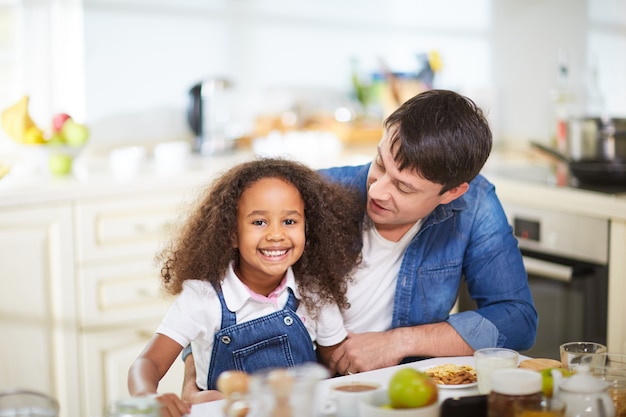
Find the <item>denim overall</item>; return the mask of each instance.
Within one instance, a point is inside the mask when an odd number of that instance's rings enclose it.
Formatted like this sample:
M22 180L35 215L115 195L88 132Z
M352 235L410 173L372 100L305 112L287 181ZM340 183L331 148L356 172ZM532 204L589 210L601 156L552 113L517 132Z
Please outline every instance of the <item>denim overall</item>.
M245 322L236 324L236 314L227 308L221 288L214 285L220 301L222 310L221 330L214 335L214 342L208 376L207 385L209 390L215 390L218 376L223 372L229 370L238 370L252 373L260 369L276 367L292 367L297 364L317 361L313 343L307 330L296 313L298 302L290 287L288 300L283 310Z

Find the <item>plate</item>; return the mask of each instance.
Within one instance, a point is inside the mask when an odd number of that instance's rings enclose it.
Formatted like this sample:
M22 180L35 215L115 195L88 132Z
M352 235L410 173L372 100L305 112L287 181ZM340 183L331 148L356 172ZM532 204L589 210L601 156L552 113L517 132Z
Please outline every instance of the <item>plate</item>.
M439 384L438 385L439 388L444 389L460 389L471 388L477 386L477 381L472 383L455 385Z
M453 384L437 384L439 388L444 389L466 389L478 386L476 381L471 383L451 385ZM447 364L462 366L469 366L475 369L474 364L464 363L443 362L443 363L434 364L429 366L421 367L417 370L424 372L429 369L442 365Z

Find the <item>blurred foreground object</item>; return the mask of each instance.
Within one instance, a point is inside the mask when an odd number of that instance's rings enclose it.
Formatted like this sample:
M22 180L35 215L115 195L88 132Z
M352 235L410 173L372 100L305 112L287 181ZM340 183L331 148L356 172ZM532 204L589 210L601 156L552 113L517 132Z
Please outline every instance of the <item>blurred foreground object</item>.
M59 413L59 405L57 400L42 393L32 391L15 389L7 391L0 392L0 416L23 417L58 417Z

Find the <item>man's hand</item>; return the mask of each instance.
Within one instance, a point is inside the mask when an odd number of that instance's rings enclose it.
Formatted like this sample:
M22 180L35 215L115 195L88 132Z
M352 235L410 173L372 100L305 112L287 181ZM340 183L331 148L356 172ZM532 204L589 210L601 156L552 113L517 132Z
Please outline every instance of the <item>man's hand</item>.
M199 390L196 392L187 392L184 399L192 404L207 402L224 399L224 395L220 392L216 390L209 390L203 391Z
M371 370L396 365L401 361L404 356L401 350L401 344L395 342L392 335L393 331L385 332L373 332L357 334L349 333L348 337L333 353L330 359L329 366L332 372L343 375Z
M343 375L350 373L355 373L397 365L406 357L418 356L429 357L458 356L473 355L473 349L460 336L452 326L445 322L408 327L397 328L383 332L373 332L357 334L349 333L348 338L335 350L329 361L329 366L332 372Z

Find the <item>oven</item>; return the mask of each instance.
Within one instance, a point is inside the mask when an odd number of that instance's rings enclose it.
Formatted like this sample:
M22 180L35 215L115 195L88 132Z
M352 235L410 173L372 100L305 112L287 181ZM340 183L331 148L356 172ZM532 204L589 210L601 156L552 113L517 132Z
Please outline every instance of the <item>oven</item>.
M607 330L609 235L609 221L602 219L503 203L505 211L519 243L528 275L528 280L538 314L538 325L536 341L532 348L521 353L532 357L551 358L559 360L559 345L569 341L590 341L606 344ZM459 299L459 310L475 309L475 304L469 297L466 289L462 288Z

